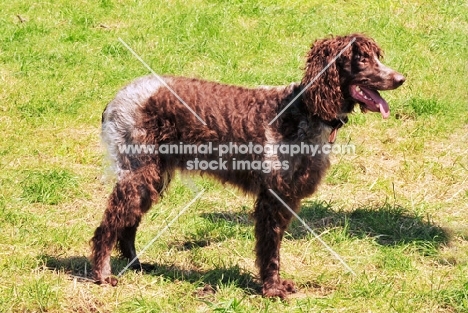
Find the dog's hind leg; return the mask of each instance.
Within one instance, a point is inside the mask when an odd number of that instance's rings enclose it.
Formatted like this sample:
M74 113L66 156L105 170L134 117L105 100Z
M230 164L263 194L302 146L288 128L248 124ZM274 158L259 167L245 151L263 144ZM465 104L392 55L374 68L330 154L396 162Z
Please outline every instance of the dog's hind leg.
M134 225L130 225L131 223L118 233L117 238L117 247L122 257L130 261L134 261L131 265L131 269L141 269L141 265L137 257L135 245L135 241L137 229L141 220L141 216L138 216L135 221ZM150 207L152 203L150 198L142 186L141 195L141 212L146 212Z
M134 261L131 265L131 269L142 269L139 260L138 261L135 245L135 241L137 229L141 219L141 217L137 219L136 224L129 226L125 227L118 235L117 240L117 247L121 254L121 256L129 261ZM151 198L151 193L146 186L140 188L140 192L141 202L140 211L144 213L149 210L153 202ZM165 173L166 175L162 178L160 186L155 186L159 196L161 196L164 189L170 182L171 176L169 173Z
M286 230L292 218L292 214L269 192L266 190L260 192L255 204L254 219L255 217L256 257L256 263L260 271L260 277L263 283L262 292L265 297L276 297L285 298L288 294L296 291L293 282L288 280L282 280L280 277L280 251L281 241ZM288 201L288 205L294 210L298 207L299 202Z
M92 239L92 253L93 273L94 277L98 283L108 283L112 285L117 285L117 279L111 277L110 255L114 246L117 242L122 256L131 260L136 257L135 244L135 239L137 228L144 213L148 211L152 204L158 200L160 189L163 184L158 170L155 165L151 165L126 174L116 185L109 198L102 222L96 230ZM135 266L140 267L138 260L134 262Z

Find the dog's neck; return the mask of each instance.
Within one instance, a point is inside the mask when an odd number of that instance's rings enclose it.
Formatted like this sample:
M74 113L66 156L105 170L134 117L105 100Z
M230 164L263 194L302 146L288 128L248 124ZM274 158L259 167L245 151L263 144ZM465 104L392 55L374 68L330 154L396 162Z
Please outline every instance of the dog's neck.
M294 98L294 102L291 104L292 108L292 114L303 118L306 116L310 124L322 124L327 127L332 128L328 139L329 143L334 143L336 139L337 131L349 121L347 115L344 115L331 120L321 117L317 115L311 115L305 103L303 98L304 92L304 88L302 84L295 85L290 96L291 102Z
M321 122L326 125L332 128L332 130L329 136L329 143L332 144L335 142L338 130L340 128L345 125L348 121L348 117L346 116L342 117L344 118L335 119L330 121L324 120L322 118Z

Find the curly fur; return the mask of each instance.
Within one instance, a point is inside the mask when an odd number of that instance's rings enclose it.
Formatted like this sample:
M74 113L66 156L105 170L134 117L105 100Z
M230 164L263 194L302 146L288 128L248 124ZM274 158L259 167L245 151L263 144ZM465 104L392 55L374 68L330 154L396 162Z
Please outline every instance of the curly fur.
M362 100L357 94L356 85L375 91L396 88L403 83L405 77L378 62L383 53L373 40L360 34L317 40L312 46L307 56L304 76L301 82L284 86L265 88L247 88L182 77L163 77L164 81L205 121L205 126L154 76L142 77L122 89L103 112L102 127L102 137L108 148L118 179L107 205L101 224L96 230L92 239L92 258L94 278L100 283L116 284L117 280L111 276L110 254L116 244L123 257L132 259L136 256L135 245L135 234L142 217L159 198L170 181L175 170L185 171L185 162L196 157L205 160L218 159L217 155L200 154L196 155L124 154L119 151L119 144L157 144L182 142L192 144L237 142L242 143L257 143L263 145L282 142L327 145L334 120L346 118L357 102L365 110L378 111L379 106L372 102ZM272 189L297 212L300 206L300 200L314 192L330 164L326 154L292 156L247 154L242 156L244 160L287 160L290 168L274 170L269 173L253 170L215 170L206 172L224 182L228 182L257 197L254 210L256 246L256 263L260 271L260 278L263 284L263 295L283 298L295 290L293 282L280 279L280 246L283 235L293 216L267 190ZM354 42L307 90L302 89L354 38ZM267 124L302 91L302 95L272 124Z

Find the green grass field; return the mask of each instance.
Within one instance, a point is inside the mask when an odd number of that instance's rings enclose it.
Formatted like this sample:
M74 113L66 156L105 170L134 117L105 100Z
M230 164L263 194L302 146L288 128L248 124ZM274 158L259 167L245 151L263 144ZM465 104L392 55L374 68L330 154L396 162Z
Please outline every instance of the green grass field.
M366 1L220 1L204 0L182 1L0 1L0 157L0 312L468 312L468 3L462 0ZM146 273L127 271L116 288L98 286L81 277L89 277L89 240L99 223L112 185L99 137L101 112L122 85L148 72L117 39L122 37L157 73L189 76L248 86L287 84L301 79L304 56L312 41L329 35L362 32L374 38L385 51L385 63L406 75L408 81L398 90L383 93L393 110L390 119L383 121L379 114L353 114L348 125L339 133L338 143L356 144L356 154L333 157L333 165L316 195L303 201L301 216L349 265L358 275L352 276L295 220L282 244L282 275L296 281L300 291L287 301L262 298L258 292L257 270L254 266L254 237L250 216L253 200L234 189L197 175L190 180L178 175L164 199L147 214L138 234L138 249L142 249L195 195L191 183L207 191L145 253L140 260L155 267ZM127 264L116 257L113 262L116 273Z

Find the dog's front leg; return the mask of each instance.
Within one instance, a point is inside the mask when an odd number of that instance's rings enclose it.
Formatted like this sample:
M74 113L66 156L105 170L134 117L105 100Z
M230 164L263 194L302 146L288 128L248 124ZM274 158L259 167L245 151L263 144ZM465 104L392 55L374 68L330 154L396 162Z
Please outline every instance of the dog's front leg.
M260 271L260 277L263 283L262 292L265 297L276 297L285 298L287 294L295 292L294 282L280 279L280 249L282 237L290 222L292 215L271 193L266 190L260 193L256 201L254 215L255 219L256 255L256 263ZM297 203L287 203L294 209L297 207Z

